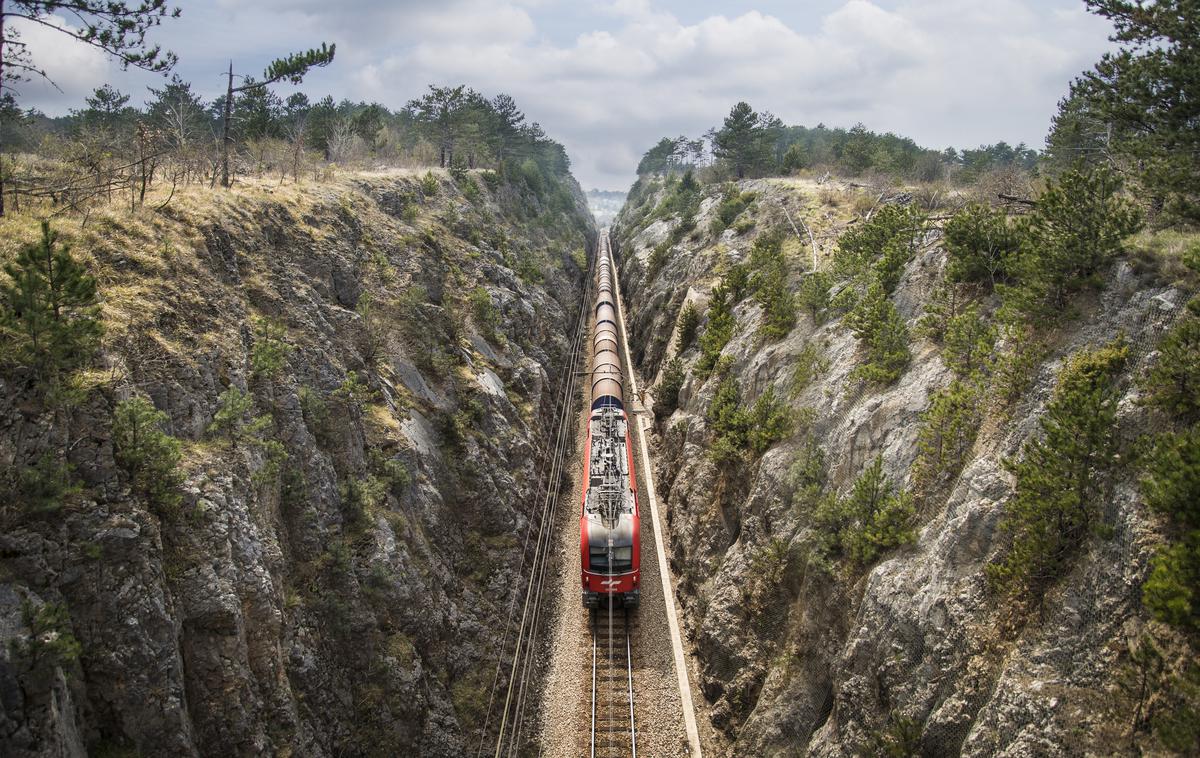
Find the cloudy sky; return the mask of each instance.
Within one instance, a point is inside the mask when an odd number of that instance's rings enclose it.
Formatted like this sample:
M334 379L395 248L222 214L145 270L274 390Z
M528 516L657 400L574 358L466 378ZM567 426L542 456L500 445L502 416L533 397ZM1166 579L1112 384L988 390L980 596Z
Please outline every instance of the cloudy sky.
M1072 78L1110 48L1107 23L1087 13L1082 0L762 0L497 0L178 0L184 15L153 32L153 39L180 56L177 72L210 98L223 90L220 73L232 57L236 69L258 75L271 58L327 40L338 45L335 64L310 76L301 88L312 96L332 95L400 107L430 84L467 84L488 95L506 92L570 152L574 172L585 188L626 189L640 155L663 135L698 135L721 120L733 103L743 99L791 124L849 126L860 120L872 129L908 135L929 147L970 146L1003 140L1040 146L1054 108ZM83 96L106 81L139 98L160 80L143 72L124 72L95 52L43 27L24 28L24 38L62 92L31 82L20 86L20 102L56 115L81 105Z

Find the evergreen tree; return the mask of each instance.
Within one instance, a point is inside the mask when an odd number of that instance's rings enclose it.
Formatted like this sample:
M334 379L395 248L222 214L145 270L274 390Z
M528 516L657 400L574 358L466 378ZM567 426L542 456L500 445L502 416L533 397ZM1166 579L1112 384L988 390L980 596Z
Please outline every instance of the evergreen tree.
M1158 360L1151 368L1143 384L1147 402L1159 408L1171 417L1190 422L1200 422L1200 298L1190 300L1187 306L1188 311L1158 345Z
M1116 431L1116 406L1120 395L1118 380L1128 357L1128 347L1121 340L1096 349L1081 351L1070 358L1061 370L1056 390L1040 423L1042 435L1026 442L1020 460L1007 459L1004 466L1016 476L1016 492L1006 503L1002 526L1013 539L1001 561L987 567L989 577L998 589L1039 592L1057 576L1096 525L1100 510L1100 497L1120 444Z
M1088 172L1071 170L1050 182L1045 192L1038 198L1035 210L1023 220L1021 250L1016 263L1017 284L1001 288L1008 311L1028 317L1058 313L1065 307L1068 295L1096 282L1098 276L1120 251L1123 240L1141 227L1140 213L1130 202L1116 195L1121 186L1121 179L1108 168Z
M885 551L912 542L915 538L915 509L907 493L898 490L882 471L882 457L876 457L862 472L847 495L841 498L829 497L818 504L813 517L820 552L828 559L845 558L854 566L864 567L872 563Z
M463 138L468 122L468 113L473 101L479 98L478 94L464 85L453 87L441 87L430 85L428 93L421 98L410 102L407 107L418 123L424 126L439 147L439 165L444 168L453 164L456 145Z
M769 157L768 130L764 127L760 115L753 110L749 104L743 101L736 104L725 119L722 128L716 132L714 139L714 152L716 157L728 163L738 179L744 178L747 174L761 168Z
M849 229L839 237L834 256L835 270L842 275L864 280L874 273L889 294L898 282L901 271L915 253L923 234L923 220L919 209L893 204L884 206L867 221Z
M230 61L227 77L227 89L221 106L222 118L221 159L221 182L224 187L230 187L229 155L232 139L232 126L234 115L235 96L244 95L247 99L242 106L245 112L253 115L255 120L250 126L260 132L255 136L264 136L261 131L269 128L271 108L277 107L278 101L265 88L282 80L298 85L311 68L328 66L334 59L336 46L323 43L319 47L273 60L264 71L262 82L248 78L242 86L235 87L233 65Z
M929 405L922 414L917 441L917 457L914 465L913 480L926 494L943 480L957 475L966 461L966 456L974 443L981 418L981 394L979 385L956 378L950 385L937 391L931 396Z
M854 375L870 382L888 384L897 380L909 363L911 356L908 346L909 336L906 326L880 284L872 281L863 297L846 317L845 321L867 352L867 361L855 370Z
M42 222L42 240L24 246L13 261L3 266L9 281L0 283L0 329L5 335L7 359L21 366L32 368L39 378L49 380L86 362L97 346L102 331L96 294L96 282L73 257L68 246L57 244L57 234L50 229L49 222Z
M1100 62L1077 83L1078 92L1089 101L1088 107L1103 124L1111 124L1118 138L1119 149L1137 161L1137 167L1147 187L1166 203L1167 208L1186 220L1200 220L1200 89L1200 61L1196 41L1200 36L1200 13L1194 0L1159 0L1148 4L1139 0L1086 0L1090 10L1112 22L1117 33L1111 39L1123 45L1118 52L1104 55Z
M804 276L798 289L797 298L800 305L809 312L814 324L819 325L824 322L825 315L830 305L830 292L831 282L828 274L820 271L814 271Z
M118 404L114 412L113 429L113 445L116 461L130 478L133 490L166 510L173 509L182 497L178 490L184 478L178 468L181 455L179 440L163 431L162 427L169 420L166 414L156 409L150 401L141 397L134 397Z
M951 282L977 282L992 288L999 281L1006 281L1010 274L1020 245L1020 237L1016 229L1010 227L1004 212L973 203L955 214L944 226L944 242L948 257L946 276Z
M676 349L679 354L685 352L695 341L700 322L700 313L694 302L689 301L682 308L679 319Z
M997 336L995 328L984 321L980 315L976 305L971 304L960 314L949 320L944 339L943 362L960 378L966 379L987 370L993 360L993 353Z
M712 292L707 312L707 323L699 338L701 357L696 366L697 374L706 378L716 365L723 349L732 337L736 321L732 311L733 304L730 292L723 280Z
M1152 562L1151 572L1143 587L1143 598L1147 607L1161 620L1178 625L1200 626L1200 597L1197 592L1200 582L1200 425L1194 425L1188 431L1160 436L1146 457L1142 482L1142 493L1151 508L1167 517L1170 531L1168 544L1159 550Z
M662 379L658 386L655 398L654 411L656 418L663 419L671 415L678 406L679 394L686 377L682 361L678 358L674 358L668 364L664 371Z

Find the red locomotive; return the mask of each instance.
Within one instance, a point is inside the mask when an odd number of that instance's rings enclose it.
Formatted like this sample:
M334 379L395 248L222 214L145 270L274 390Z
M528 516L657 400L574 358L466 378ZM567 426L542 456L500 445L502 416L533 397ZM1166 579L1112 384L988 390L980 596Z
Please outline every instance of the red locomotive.
M584 607L597 608L611 600L631 608L637 606L640 596L640 537L636 482L628 417L624 408L623 381L618 352L618 335L611 255L604 237L598 265L598 289L593 340L590 413L584 462L581 531L582 596Z

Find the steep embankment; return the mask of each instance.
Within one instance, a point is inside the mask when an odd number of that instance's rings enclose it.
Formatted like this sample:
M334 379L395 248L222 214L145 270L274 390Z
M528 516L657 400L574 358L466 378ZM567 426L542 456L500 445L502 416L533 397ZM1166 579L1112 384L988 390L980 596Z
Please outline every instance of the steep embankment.
M1155 359L1154 347L1179 316L1195 282L1176 287L1178 270L1124 259L1105 272L1103 289L1075 298L1076 315L1046 333L1043 352L999 341L996 376L953 423L970 418L971 429L946 432L968 440L959 469L921 483L913 471L931 397L954 379L942 345L920 335L920 318L930 310L947 262L937 222L918 240L912 257L901 269L890 300L911 334L911 360L893 384L870 384L852 374L866 359L839 306L837 280L823 320L801 310L793 324L772 335L763 308L774 296L760 267L735 284L732 269L750 258L753 242L771 230L782 230L786 290L797 291L814 255L805 225L814 235L823 271L838 235L878 209L877 194L848 185L800 180L740 181L728 195L715 186L698 188L699 202L680 201L679 183L642 185L616 220L635 360L646 378L666 379L689 303L698 306L700 338L683 345L677 406L658 413L658 489L667 506L670 554L714 724L734 740L730 755L997 754L1107 753L1117 745L1149 740L1148 708L1162 707L1163 668L1147 675L1147 656L1131 657L1149 623L1139 590L1163 526L1138 497L1136 471L1119 461L1096 463L1114 473L1098 507L1101 520L1061 576L1052 578L1042 602L1001 594L989 585L984 567L1004 551L1009 536L999 527L1014 479L1001 463L1035 435L1067 356L1125 335L1130 348L1117 409L1117 433L1127 441L1162 424L1139 402L1136 380ZM1154 631L1171 672L1194 655L1179 636L1159 625ZM887 497L887 485L850 492L878 456L892 489L912 499ZM732 319L715 325L712 300L723 275ZM877 516L895 505L896 522L868 522L850 509L867 501ZM996 295L976 294L982 313L996 309ZM720 351L709 371L701 365L706 344ZM911 504L912 540L898 535ZM778 434L781 407L793 421L789 432ZM892 203L916 202L911 194L891 190ZM1011 372L1002 399L1000 366ZM705 335L726 328L727 342Z
M98 280L105 334L97 359L65 396L48 398L18 369L0 380L0 456L9 490L0 531L0 753L7 755L463 755L477 743L529 508L556 380L566 359L593 228L578 188L520 189L488 175L461 176L355 175L322 185L187 193L160 211L105 211L56 225ZM114 419L132 398L147 398L166 415L160 428L181 441L181 485L130 482L130 418ZM37 478L60 455L73 467L74 488L63 490ZM6 221L5 255L37 233L32 222Z

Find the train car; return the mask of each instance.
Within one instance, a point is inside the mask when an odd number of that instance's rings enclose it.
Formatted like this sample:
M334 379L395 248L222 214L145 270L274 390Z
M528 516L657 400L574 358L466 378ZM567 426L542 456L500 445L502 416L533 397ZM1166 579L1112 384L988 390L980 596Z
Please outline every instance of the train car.
M597 294L592 345L590 411L584 461L582 507L580 525L583 606L596 609L610 603L636 608L640 598L640 530L636 483L629 423L624 404L623 379L619 357L613 267L607 243L604 238L597 268Z

